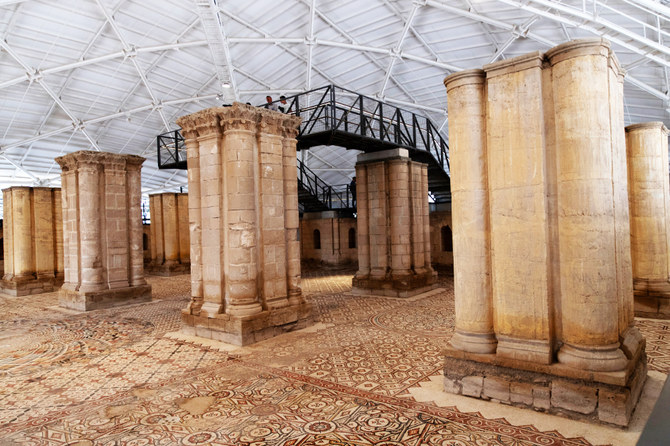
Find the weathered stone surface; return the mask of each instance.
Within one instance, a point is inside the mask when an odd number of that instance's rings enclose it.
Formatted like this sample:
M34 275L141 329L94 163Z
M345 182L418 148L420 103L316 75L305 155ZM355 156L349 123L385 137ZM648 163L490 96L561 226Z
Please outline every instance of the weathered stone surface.
M300 118L236 103L229 107L210 108L178 119L186 141L188 161L190 246L192 301L182 314L186 332L239 345L256 342L308 324L311 308L302 295L300 288L300 242L298 238L298 217L296 151L296 138Z
M156 275L167 276L190 273L190 233L188 223L188 194L182 193L163 193L150 195L150 210L152 223L150 227L151 232L150 241L150 260L146 267L147 273Z
M515 376L514 369L543 374L541 388L533 387L533 407L595 417L599 385L615 385L617 395L632 387L631 376L644 355L645 342L633 333L633 290L627 168L623 111L623 71L605 39L581 39L558 46L544 54L537 52L493 63L480 70L470 70L450 75L445 80L449 105L454 224L455 330L447 356L487 365L476 374L516 382L530 382L525 375ZM636 293L663 293L669 269L662 265L658 282L635 282ZM650 198L643 196L640 204L657 216L663 206L648 206ZM667 190L667 134L665 144L665 174L659 183L664 194ZM659 250L669 249L665 240L657 237ZM520 404L529 400L527 395L512 397ZM666 235L666 218L656 226ZM474 365L463 371L463 376L473 375ZM639 301L655 311L654 302ZM660 123L654 141L660 143Z
M518 403L522 404L526 406L533 406L533 385L529 383L511 382L510 385L510 401L513 403Z
M356 167L357 182L358 270L352 281L353 292L360 295L377 294L398 297L409 297L431 289L435 286L436 273L432 268L430 258L430 235L428 207L427 165L410 160L406 149L396 149L358 155Z
M635 314L641 316L670 318L669 306L670 300L670 214L670 186L667 181L669 173L668 162L668 130L661 121L630 125L626 127L626 145L628 165L628 185L630 210L631 248L635 301Z
M585 414L589 414L595 411L598 402L597 389L592 387L565 382L560 380L552 381L551 392L551 406Z
M59 299L62 306L83 311L151 300L151 288L144 279L143 254L143 233L140 204L141 194L141 168L144 158L133 155L121 155L103 152L79 151L55 159L61 167L63 223L63 236L65 281L61 289Z
M0 291L15 296L21 296L55 291L64 282L63 259L61 190L57 188L35 187L11 187L3 191L4 226L3 243L4 270L0 284Z
M482 376L466 376L461 379L462 389L462 395L477 397L478 398L482 396L483 385L484 379Z
M490 376L484 377L483 390L483 397L497 400L500 402L510 402L510 381L498 377Z

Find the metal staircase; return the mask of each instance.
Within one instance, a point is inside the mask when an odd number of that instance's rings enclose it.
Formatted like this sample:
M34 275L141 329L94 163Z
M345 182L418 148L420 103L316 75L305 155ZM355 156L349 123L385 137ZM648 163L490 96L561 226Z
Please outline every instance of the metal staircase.
M302 120L297 138L299 151L318 145L331 145L371 152L401 147L408 149L411 159L428 164L428 188L435 202L447 202L451 200L450 185L450 172L448 146L437 129L429 119L406 110L334 85L330 85L287 98L288 112L300 116ZM161 169L186 168L186 154L183 138L178 130L157 136L158 164ZM299 168L299 172L304 172L304 186L329 209L337 208L342 197L333 197L334 189L329 189L330 197L316 179L312 184L307 178L307 167ZM312 171L309 175L318 178Z

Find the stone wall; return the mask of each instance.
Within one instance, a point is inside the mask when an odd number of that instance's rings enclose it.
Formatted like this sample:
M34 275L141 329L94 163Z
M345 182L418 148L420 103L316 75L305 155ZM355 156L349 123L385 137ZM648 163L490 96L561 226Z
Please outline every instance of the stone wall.
M55 159L61 167L64 259L65 280L59 298L61 306L84 311L151 300L151 286L147 284L144 278L142 240L142 225L140 204L141 194L141 168L144 158L133 155L121 155L103 152L79 151Z
M451 210L449 205L449 209L432 211L429 216L430 222L431 258L433 268L440 270L450 270L453 265L453 227Z
M356 219L348 214L342 214L337 211L328 211L324 212L305 213L301 219L300 226L300 232L301 260L306 261L315 261L330 265L356 264L357 260L357 248Z
M63 258L61 190L56 188L11 187L3 191L4 218L3 227L4 273L0 282L0 290L5 293L17 296L55 291L62 284L64 275Z
M184 332L240 345L256 342L308 324L311 320L311 305L303 297L300 287L300 257L296 154L296 138L300 118L238 103L228 107L211 108L177 119L186 141L188 159L189 221L191 229L191 263L192 301L182 313Z
M533 396L538 382L542 381L547 398L536 401L532 398L516 403L540 409L626 426L646 378L645 340L634 325L628 193L623 117L623 72L605 39L584 39L563 44L544 54L537 52L487 65L483 69L455 73L445 79L449 104L454 236L455 333L446 351L445 390L509 402L513 387ZM482 392L466 390L472 382L484 382Z

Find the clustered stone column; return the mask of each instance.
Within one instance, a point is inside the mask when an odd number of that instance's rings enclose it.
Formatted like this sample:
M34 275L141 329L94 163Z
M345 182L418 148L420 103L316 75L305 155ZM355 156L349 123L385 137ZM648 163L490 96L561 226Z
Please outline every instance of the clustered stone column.
M166 276L181 274L188 274L190 270L190 242L188 216L188 194L182 193L162 193L149 196L151 221L150 229L151 233L150 242L151 261L147 266L147 272L151 274Z
M446 353L445 391L524 405L552 412L562 412L626 426L646 378L645 342L634 324L625 145L623 119L623 73L606 40L586 39L563 44L544 54L537 52L488 65L484 69L455 73L445 79L449 103L453 201L456 332Z
M21 296L55 291L62 283L64 275L63 260L61 190L57 188L35 187L11 187L3 191L4 221L4 275L0 283L0 291L15 296Z
M659 121L626 126L626 142L628 165L631 241L631 254L632 258L635 314L639 316L662 318L670 318L670 192L668 160L668 129Z
M182 313L185 332L243 346L287 331L306 326L311 319L311 304L305 301L300 288L296 154L296 138L300 118L236 103L229 107L210 108L178 119L187 145L189 193L189 219L191 230L191 263L192 301Z
M85 311L151 300L151 286L144 281L142 238L143 233L140 208L141 188L141 165L145 159L138 156L86 151L79 151L55 159L61 167L65 282L60 292L60 306Z
M362 295L384 295L398 297L410 297L434 288L436 275L430 263L430 234L428 208L427 165L410 160L407 149L394 149L374 153L358 155L356 167L357 183L358 254L359 268L353 280L352 293Z

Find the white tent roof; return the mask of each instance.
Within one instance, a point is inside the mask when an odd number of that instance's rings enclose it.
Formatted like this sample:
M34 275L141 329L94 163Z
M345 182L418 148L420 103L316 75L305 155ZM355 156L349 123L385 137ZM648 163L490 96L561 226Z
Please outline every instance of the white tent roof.
M146 156L143 172L143 192L149 193L186 186L185 171L157 170L155 135L176 128L175 118L234 99L261 105L266 95L292 94L332 83L425 114L447 135L446 96L442 81L447 74L537 50L544 50L570 39L597 36L608 38L627 73L625 85L625 123L660 121L670 124L670 8L667 0L330 0L0 0L0 188L16 185L59 185L60 171L53 158L82 148ZM331 184L344 184L352 173L355 152L320 146L306 159L309 165Z

